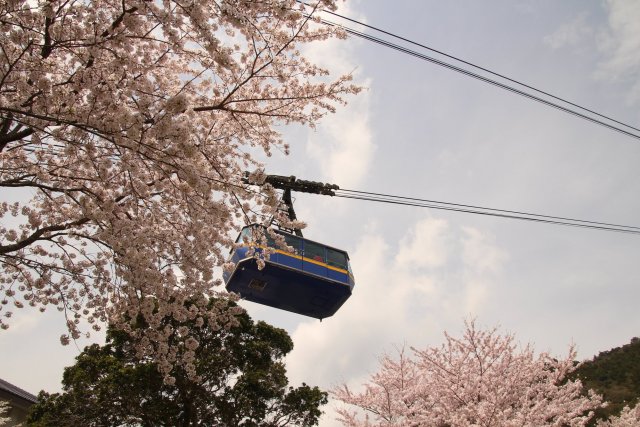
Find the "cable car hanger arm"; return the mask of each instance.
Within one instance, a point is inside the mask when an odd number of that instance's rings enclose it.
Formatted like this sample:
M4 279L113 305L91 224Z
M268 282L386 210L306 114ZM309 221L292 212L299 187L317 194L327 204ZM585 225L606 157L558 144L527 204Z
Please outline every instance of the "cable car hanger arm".
M246 184L260 185L269 184L274 188L284 190L282 197L282 201L286 206L288 215L290 220L297 220L291 195L291 191L295 191L323 195L335 196L335 190L339 190L339 185L298 179L294 176L266 175L263 182L253 182L249 179L250 173L246 171L242 180ZM301 229L293 229L293 231L298 237L303 237Z
M315 194L335 196L335 190L339 189L339 185L298 179L294 176L266 175L263 182L251 182L249 179L250 173L245 171L243 182L248 184L259 185L269 184L273 187L279 189Z

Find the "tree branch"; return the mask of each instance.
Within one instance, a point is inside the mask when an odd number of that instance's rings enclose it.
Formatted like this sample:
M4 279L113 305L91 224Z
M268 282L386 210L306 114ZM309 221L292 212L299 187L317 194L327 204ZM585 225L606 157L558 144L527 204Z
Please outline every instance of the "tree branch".
M139 9L135 6L128 9L125 9L125 5L124 0L122 2L123 11L122 12L111 25L109 29L105 30L101 35L102 37L106 37L110 35L112 31L116 29L122 22L126 14L130 14L135 12Z
M0 134L0 151L1 153L9 143L21 140L29 136L34 133L34 130L31 128L20 130L22 126L18 124L13 130L8 133Z
M41 55L43 59L46 59L51 53L53 49L53 46L50 33L50 28L54 21L51 18L47 17L45 19L44 38L44 42L41 51Z
M87 223L90 218L83 218L73 222L45 227L38 229L27 238L14 244L8 245L0 245L0 255L4 255L8 253L17 251L24 248L40 239L44 234L59 231L66 230L73 227Z

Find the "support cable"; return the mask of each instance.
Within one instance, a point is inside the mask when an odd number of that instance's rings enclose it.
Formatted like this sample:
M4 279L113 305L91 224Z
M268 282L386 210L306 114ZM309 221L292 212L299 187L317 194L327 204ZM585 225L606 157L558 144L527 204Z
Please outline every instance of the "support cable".
M354 190L341 189L336 191L336 197L400 205L451 211L504 218L522 220L550 224L625 233L634 234L640 234L640 227L608 223L604 222L583 220L578 219L510 210L490 208L478 206L437 201L433 200L408 197Z
M295 219L295 214L291 197L291 192L296 191L329 196L374 202L433 209L450 211L502 218L528 221L540 223L631 234L640 234L640 227L597 221L588 220L511 210L485 207L474 205L448 202L412 197L394 195L374 192L346 189L340 189L338 185L299 179L294 176L266 175L261 182L250 182L248 173L246 173L243 182L250 185L270 185L275 188L283 190L283 201L288 208L289 219Z
M514 83L531 90L585 111L602 118L634 130L640 132L640 128L635 127L598 112L575 103L545 91L484 67L465 60L455 56L393 33L382 29L328 10L322 12L361 26L394 38L454 60L510 82ZM341 25L327 21L326 25L338 25L346 30L348 28ZM356 30L348 29L354 31Z
M365 33L335 22L320 18L322 24L343 29L346 33L373 42L400 52L435 64L468 76L561 111L636 139L640 139L640 134L622 128L563 105L557 103L509 85L443 61L392 42ZM443 52L375 27L327 10L323 10L324 13L355 23L364 27L428 50L508 81L519 85L525 88L579 109L630 129L640 132L640 128L629 125L585 107L579 105L514 79ZM312 6L303 0L297 0L301 5Z
M524 91L473 72L407 48L368 34L322 19L321 22L326 25L341 27L347 33L373 42L381 45L432 63L468 76L545 105L554 108L596 124L631 137L636 139L640 139L640 135L611 124L604 121L587 115L575 110ZM637 129L628 125L623 125L630 128ZM579 107L585 110L585 108Z

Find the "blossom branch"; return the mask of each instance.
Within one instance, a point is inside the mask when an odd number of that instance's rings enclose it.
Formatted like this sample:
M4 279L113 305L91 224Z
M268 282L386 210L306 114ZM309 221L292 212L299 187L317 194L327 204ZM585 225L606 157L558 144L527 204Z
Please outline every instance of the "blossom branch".
M0 255L3 255L20 250L43 238L46 235L49 239L49 233L57 231L65 230L85 224L89 222L89 218L83 218L78 220L63 224L53 225L40 228L36 230L28 237L14 244L4 245L0 245Z

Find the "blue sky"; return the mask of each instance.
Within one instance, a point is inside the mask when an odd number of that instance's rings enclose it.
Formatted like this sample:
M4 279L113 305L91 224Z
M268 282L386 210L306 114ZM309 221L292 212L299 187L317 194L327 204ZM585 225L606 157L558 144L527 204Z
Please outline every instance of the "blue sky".
M296 195L296 211L309 225L304 236L350 251L357 284L352 297L335 316L321 322L249 303L244 304L252 316L288 330L296 345L287 362L291 381L330 387L345 382L356 388L375 370L379 355L404 344L420 347L441 344L443 331L460 332L465 318L476 317L479 324L514 333L521 343L532 343L536 349L564 355L574 342L582 360L640 335L640 319L637 308L640 297L640 236L604 232L310 195ZM269 159L267 172L338 184L346 188L638 226L640 179L638 172L640 141L530 101L478 81L363 40L352 38L309 47L306 53L337 72L350 72L367 89L334 115L326 117L316 130L282 129L293 154ZM638 127L640 123L640 3L633 1L547 0L435 1L359 1L341 4L343 14L473 62ZM43 315L22 314L0 338L1 377L34 393L41 388L55 390L64 366L71 364L78 350L59 346L61 320L54 312ZM321 426L335 426L329 407Z

